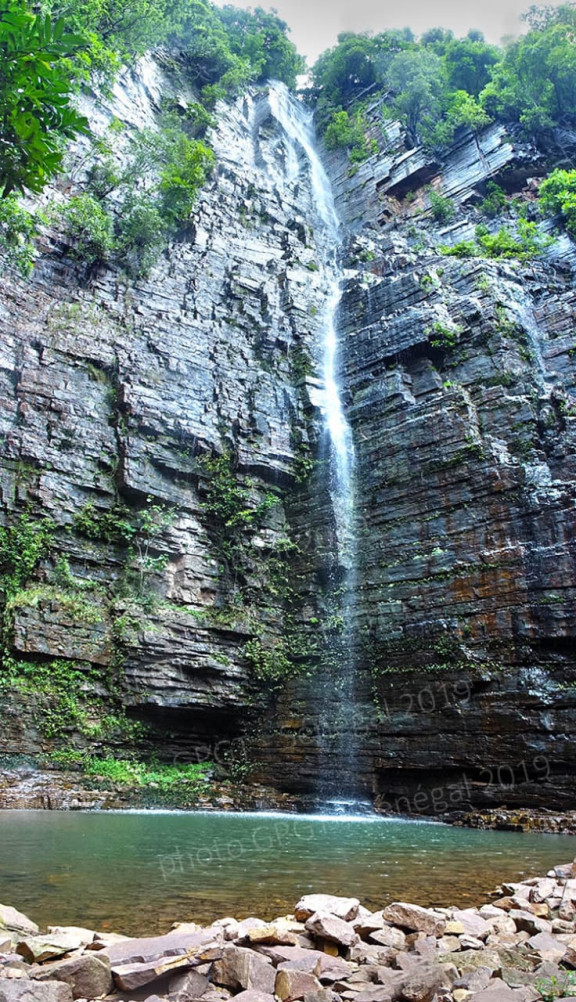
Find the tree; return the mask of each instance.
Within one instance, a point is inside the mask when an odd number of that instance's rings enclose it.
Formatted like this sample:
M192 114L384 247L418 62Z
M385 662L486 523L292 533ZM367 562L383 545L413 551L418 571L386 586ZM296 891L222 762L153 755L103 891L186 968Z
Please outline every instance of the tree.
M63 141L88 130L88 123L70 104L72 84L68 59L79 51L83 41L77 36L66 32L63 20L53 22L50 16L36 15L29 11L24 0L0 0L0 197L5 198L14 190L38 193L59 170L63 155Z
M287 37L288 25L273 13L266 13L260 6L254 10L243 10L227 5L218 13L226 30L231 51L237 56L249 62L252 68L254 79L263 82L269 79L277 79L292 87L296 87L296 76L305 70L305 59L299 55L293 42Z
M419 141L421 128L424 124L433 125L440 115L442 99L445 95L446 87L444 68L441 59L431 51L423 48L412 51L399 53L394 59L390 67L390 83L397 95L394 104L396 112L401 116L413 141Z
M500 52L496 47L488 44L482 40L469 37L465 39L454 40L446 47L445 54L446 68L450 87L456 90L464 90L476 97L490 80L490 69L500 60Z

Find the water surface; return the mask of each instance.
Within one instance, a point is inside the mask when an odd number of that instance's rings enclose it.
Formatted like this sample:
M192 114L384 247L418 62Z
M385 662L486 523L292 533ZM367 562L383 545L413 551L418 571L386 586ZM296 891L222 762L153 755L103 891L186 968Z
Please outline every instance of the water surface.
M424 905L477 904L503 879L517 879L546 872L553 864L568 861L575 855L572 836L488 832L453 828L445 825L374 818L353 819L269 814L131 813L0 811L0 901L24 911L41 924L74 924L135 935L168 930L174 921L209 921L227 915L272 918L289 912L302 894L316 891L357 896L374 910L393 900L409 900Z

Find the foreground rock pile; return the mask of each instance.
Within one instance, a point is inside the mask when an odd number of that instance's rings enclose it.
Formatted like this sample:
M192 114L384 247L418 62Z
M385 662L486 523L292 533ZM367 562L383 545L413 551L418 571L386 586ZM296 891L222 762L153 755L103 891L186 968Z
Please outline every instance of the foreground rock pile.
M135 939L73 927L50 927L45 935L28 918L10 907L0 905L0 1002L58 1002L102 998L140 1002L228 1002L351 1002L527 1002L576 994L576 863L556 867L545 877L502 885L492 903L478 908L426 908L396 901L377 913L370 912L355 899L313 894L300 899L292 915L267 923L254 917L241 921L226 917L205 928L185 922L161 937Z

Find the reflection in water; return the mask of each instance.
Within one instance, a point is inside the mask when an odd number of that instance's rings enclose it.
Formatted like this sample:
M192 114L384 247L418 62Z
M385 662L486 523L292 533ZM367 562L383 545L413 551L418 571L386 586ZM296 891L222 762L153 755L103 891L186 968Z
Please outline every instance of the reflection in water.
M357 896L372 910L396 899L439 905L479 903L499 880L538 874L574 856L571 837L473 831L434 824L372 818L309 817L274 814L75 813L31 811L0 811L0 900L30 914L40 924L74 924L135 934L168 930L172 922L190 920L205 922L227 915L272 918L290 911L301 894L314 891Z

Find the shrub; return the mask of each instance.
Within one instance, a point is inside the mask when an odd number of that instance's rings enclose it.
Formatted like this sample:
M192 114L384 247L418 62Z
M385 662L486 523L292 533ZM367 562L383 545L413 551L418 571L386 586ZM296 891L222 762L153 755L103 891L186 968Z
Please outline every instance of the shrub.
M30 273L33 267L36 254L34 241L37 231L36 218L21 205L17 196L13 193L0 201L0 247L5 253L8 264L16 269L24 277Z
M73 258L89 266L100 264L109 259L115 248L112 217L92 195L84 193L71 198L61 211L62 217L65 221L67 233L74 243L70 253Z
M489 218L493 218L501 213L506 208L507 203L505 194L501 187L494 182L489 181L486 188L487 195L480 205L480 211Z
M447 222L453 218L455 210L453 201L449 198L443 196L431 188L429 192L430 205L433 218L440 223Z
M541 211L546 214L557 214L561 216L567 233L576 240L576 170L566 170L556 169L542 183L539 190Z

